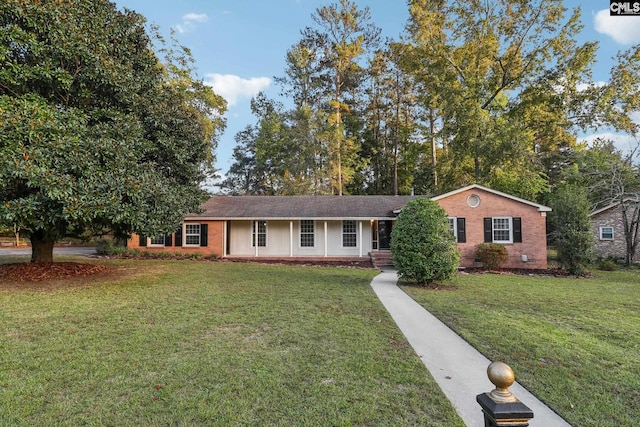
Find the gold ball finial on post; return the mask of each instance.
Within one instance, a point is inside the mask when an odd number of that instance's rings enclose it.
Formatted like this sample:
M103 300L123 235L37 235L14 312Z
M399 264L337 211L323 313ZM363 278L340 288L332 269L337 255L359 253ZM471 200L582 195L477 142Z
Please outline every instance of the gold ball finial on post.
M515 376L513 371L507 364L497 361L490 364L487 369L487 373L489 380L497 387L492 391L490 393L490 397L496 402L502 403L515 402L519 400L509 391L509 387L515 382Z
M534 417L533 411L520 401L509 391L509 387L513 385L515 378L514 372L509 366L502 362L497 361L490 364L487 369L487 373L489 380L496 386L493 391L480 394L476 396L476 400L480 405L484 415L485 427L528 427L530 419Z

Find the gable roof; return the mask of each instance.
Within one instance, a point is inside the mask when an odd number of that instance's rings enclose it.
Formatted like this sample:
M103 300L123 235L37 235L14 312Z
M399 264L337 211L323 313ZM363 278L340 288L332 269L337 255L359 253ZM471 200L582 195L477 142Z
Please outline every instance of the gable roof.
M379 219L396 218L395 212L405 206L408 201L424 196L395 196L374 195L370 196L214 196L202 205L203 213L189 214L186 219L216 220L249 219L325 219L329 220L342 219Z
M553 210L549 207L533 202L508 194L482 186L478 184L474 184L446 193L442 194L438 196L432 198L432 200L436 201L461 193L470 190L476 189L491 193L514 201L528 205L534 207L541 212L549 212Z
M622 204L619 200L615 202L610 204L594 211L589 214L589 216L595 216L610 209L618 207ZM640 203L640 201L635 198L631 197L627 197L622 201L626 202L630 202L631 204Z

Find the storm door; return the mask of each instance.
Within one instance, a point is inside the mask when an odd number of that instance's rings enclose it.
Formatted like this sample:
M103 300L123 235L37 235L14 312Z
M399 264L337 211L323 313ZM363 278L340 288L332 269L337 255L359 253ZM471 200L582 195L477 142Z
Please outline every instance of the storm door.
M378 223L378 227L377 231L378 237L378 250L390 250L391 234L392 225L392 221L384 220L379 220Z

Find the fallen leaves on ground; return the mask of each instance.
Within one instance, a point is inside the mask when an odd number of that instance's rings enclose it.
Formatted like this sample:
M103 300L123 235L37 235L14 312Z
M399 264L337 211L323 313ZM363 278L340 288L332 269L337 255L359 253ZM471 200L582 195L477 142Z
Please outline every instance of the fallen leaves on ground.
M79 277L84 277L101 273L106 273L110 271L109 267L103 265L67 262L39 263L22 263L4 264L0 265L0 279L15 281L32 282Z

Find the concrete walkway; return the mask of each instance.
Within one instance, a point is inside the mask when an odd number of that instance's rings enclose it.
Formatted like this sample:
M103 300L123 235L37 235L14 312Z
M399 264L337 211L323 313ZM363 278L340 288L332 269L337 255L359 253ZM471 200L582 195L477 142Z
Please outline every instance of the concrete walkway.
M484 427L483 412L475 399L478 394L489 392L496 387L487 378L486 370L491 362L455 333L417 303L397 286L398 276L394 270L386 270L373 279L370 285L438 384L452 403L459 415L468 427ZM570 425L516 382L510 389L517 398L534 411L534 417L530 423L530 427L570 427Z

